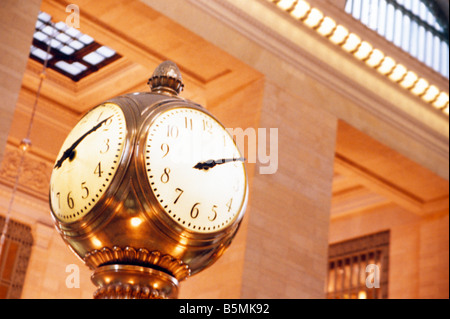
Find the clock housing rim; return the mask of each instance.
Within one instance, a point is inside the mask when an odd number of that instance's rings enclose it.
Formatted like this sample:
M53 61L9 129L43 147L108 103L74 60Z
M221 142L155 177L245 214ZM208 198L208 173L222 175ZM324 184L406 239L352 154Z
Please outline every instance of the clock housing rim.
M245 182L245 187L243 200L234 220L227 226L216 231L210 232L198 232L184 227L172 219L158 201L151 187L147 174L145 160L145 149L150 127L163 113L172 109L181 108L190 108L204 113L216 121L229 134L222 122L202 106L187 100L180 99L178 100L169 100L163 101L154 107L143 121L138 139L138 146L136 149L135 164L137 171L137 178L140 189L138 196L145 209L145 215L153 221L161 231L165 232L174 238L182 237L188 239L193 239L197 241L199 245L204 245L207 243L213 243L217 242L223 238L234 234L237 230L245 214L248 201L248 172L244 162ZM145 197L141 194L150 194Z
M123 179L127 174L126 174L131 163L134 145L135 135L135 128L137 124L136 115L132 106L130 106L131 101L124 96L120 96L115 98L107 100L93 107L89 110L77 121L76 126L86 116L92 111L98 107L107 104L113 104L121 109L125 120L125 135L124 142L117 168L112 178L110 183L95 204L91 207L90 211L75 221L67 222L62 221L56 217L51 204L51 184L49 187L49 204L52 218L58 231L68 237L77 237L83 234L89 234L99 225L105 220L110 218L114 215L115 209L111 209L111 202L117 198L116 194L126 194L122 190L125 183L122 183ZM75 126L74 125L66 137L70 134ZM93 214L94 210L97 213Z

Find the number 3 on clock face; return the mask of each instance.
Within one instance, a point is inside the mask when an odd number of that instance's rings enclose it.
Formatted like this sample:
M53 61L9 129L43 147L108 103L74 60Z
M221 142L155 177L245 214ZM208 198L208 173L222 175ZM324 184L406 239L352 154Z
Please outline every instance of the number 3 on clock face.
M59 221L68 223L77 221L89 213L108 188L118 168L123 152L127 129L124 115L120 107L112 103L106 103L89 111L70 132L63 144L52 172L50 184L50 204L53 214Z
M241 156L232 138L222 125L209 115L197 109L180 107L171 109L162 113L154 120L149 128L145 146L145 166L150 186L155 197L168 216L179 225L193 232L210 233L222 230L232 223L239 215L245 200L247 185L245 167Z

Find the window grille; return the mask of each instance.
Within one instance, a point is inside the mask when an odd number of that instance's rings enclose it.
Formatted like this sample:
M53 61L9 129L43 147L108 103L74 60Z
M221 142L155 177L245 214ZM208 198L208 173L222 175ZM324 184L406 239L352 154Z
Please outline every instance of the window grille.
M40 12L35 27L35 32L33 36L33 41L30 50L30 58L44 64L46 60L48 67L68 77L73 81L76 82L116 60L122 57L109 47L101 45L88 35L80 32L79 30L69 26L63 22L52 23L50 15L45 12ZM47 55L48 44L51 49Z
M371 29L375 31L399 47L444 76L449 78L449 28L448 21L442 11L437 5L435 1L427 0L347 0L346 4L345 11Z
M384 231L379 233L366 236L330 245L329 250L328 275L327 282L327 298L332 299L386 299L388 296L388 273L389 251L389 239L390 235L389 231Z
M8 226L8 230L0 258L0 299L16 299L20 298L24 282L33 243L33 240L30 227L13 220L10 220ZM6 219L0 215L0 228L2 230Z

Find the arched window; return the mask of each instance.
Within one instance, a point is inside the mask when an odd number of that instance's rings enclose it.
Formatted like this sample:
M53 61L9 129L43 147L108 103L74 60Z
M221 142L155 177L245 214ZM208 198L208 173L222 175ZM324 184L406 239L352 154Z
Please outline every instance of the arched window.
M449 77L449 28L448 21L441 8L437 5L436 1L426 0L347 0L345 10L355 18L390 41L447 78Z

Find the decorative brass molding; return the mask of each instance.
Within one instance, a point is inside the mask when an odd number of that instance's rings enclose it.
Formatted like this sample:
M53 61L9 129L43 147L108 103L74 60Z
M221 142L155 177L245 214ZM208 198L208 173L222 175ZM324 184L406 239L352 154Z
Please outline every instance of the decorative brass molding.
M138 248L138 249L128 246L123 249L115 245L112 249L107 247L105 247L99 250L94 250L87 253L84 258L86 265L92 269L96 269L100 266L110 264L129 264L145 266L155 266L158 268L163 269L171 274L179 281L181 281L189 277L191 272L189 266L181 261L169 255L162 254L158 251L149 251L144 248Z
M148 286L135 285L118 283L113 283L115 284L110 284L104 287L101 287L94 292L93 298L96 299L165 299L166 297L158 290Z

